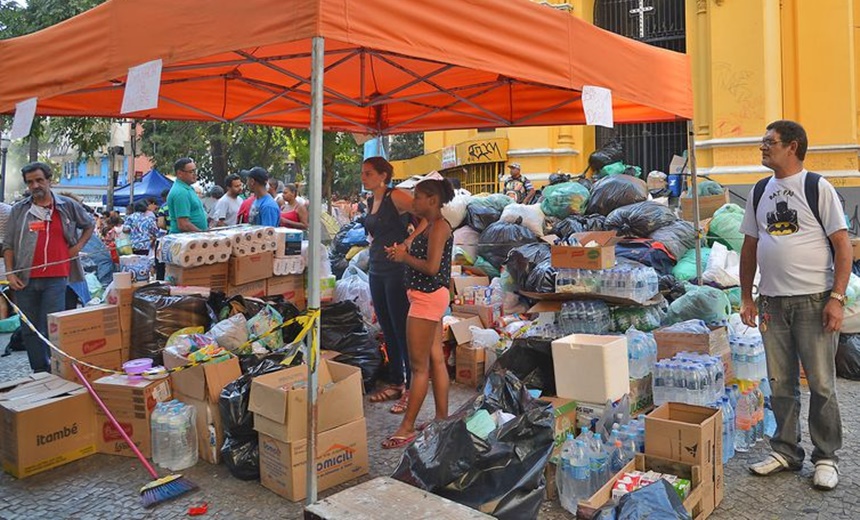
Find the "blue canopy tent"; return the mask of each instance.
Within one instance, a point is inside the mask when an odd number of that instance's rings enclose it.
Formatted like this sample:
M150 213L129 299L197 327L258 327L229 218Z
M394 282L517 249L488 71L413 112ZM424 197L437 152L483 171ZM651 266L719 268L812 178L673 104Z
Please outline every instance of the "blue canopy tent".
M134 183L134 199L135 201L153 198L161 204L161 191L172 188L173 182L156 170L152 169L143 176L141 180ZM114 190L114 207L125 207L129 205L129 185L127 184ZM103 204L107 205L107 195L103 195Z

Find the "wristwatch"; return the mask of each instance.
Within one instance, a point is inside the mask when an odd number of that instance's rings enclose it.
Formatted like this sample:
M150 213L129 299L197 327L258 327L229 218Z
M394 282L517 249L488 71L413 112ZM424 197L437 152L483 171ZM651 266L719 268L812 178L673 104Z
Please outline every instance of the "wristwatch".
M843 307L845 304L845 295L840 293L832 292L830 293L830 298L837 300Z

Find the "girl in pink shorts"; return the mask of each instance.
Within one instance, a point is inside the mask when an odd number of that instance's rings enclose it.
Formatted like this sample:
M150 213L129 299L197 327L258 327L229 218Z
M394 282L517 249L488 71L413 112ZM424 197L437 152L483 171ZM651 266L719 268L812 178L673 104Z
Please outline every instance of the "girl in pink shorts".
M436 415L436 419L443 419L448 417L448 395L449 379L442 348L442 318L446 311L450 300L449 290L453 241L452 229L441 213L442 206L454 198L454 190L449 181L430 179L419 182L414 188L413 214L426 220L427 228L414 238L409 250L402 244L396 244L386 249L389 259L406 264L404 281L410 305L407 321L407 342L412 376L409 401L405 415L398 430L381 444L387 449L402 447L410 443L416 436L415 422L427 393L431 371Z

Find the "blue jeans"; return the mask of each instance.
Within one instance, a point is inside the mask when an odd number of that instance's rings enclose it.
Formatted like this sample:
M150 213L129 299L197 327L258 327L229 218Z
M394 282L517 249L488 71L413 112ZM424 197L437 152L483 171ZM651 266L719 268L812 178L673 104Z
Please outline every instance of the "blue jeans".
M47 314L65 310L67 281L67 277L52 277L50 278L30 278L24 289L15 292L16 303L21 310L44 336L48 337ZM50 372L50 348L26 325L22 324L22 339L27 352L31 369L35 372Z
M836 392L835 356L838 343L838 333L825 333L822 321L823 310L829 299L829 291L819 294L785 297L759 297L759 315L766 326L762 334L773 395L771 402L776 421L776 431L771 440L772 449L785 457L792 468L800 468L805 458L805 451L801 448L799 362L803 364L811 395L808 422L810 435L814 448L812 455L812 463L822 460L837 460L836 451L842 447L842 427Z
M383 379L390 384L400 385L405 383L408 389L411 379L406 334L406 323L409 305L403 280L403 271L399 269L392 273L380 274L370 273L369 278L369 284L375 312L385 338L389 360L387 374L383 374Z

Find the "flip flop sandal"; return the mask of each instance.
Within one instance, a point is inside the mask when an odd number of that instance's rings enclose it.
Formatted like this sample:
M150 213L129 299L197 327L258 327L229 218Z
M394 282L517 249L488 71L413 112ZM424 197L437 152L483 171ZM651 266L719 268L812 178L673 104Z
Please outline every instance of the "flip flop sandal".
M408 391L404 391L401 395L397 402L390 408L390 413L395 414L402 414L406 412L408 405L408 398L409 396Z
M381 447L384 449L396 449L404 447L412 443L419 433L417 431L405 437L401 436L392 436L388 438L381 443Z
M377 403L395 400L400 398L404 391L404 385L392 385L388 384L380 390L372 394L369 399L371 403Z

